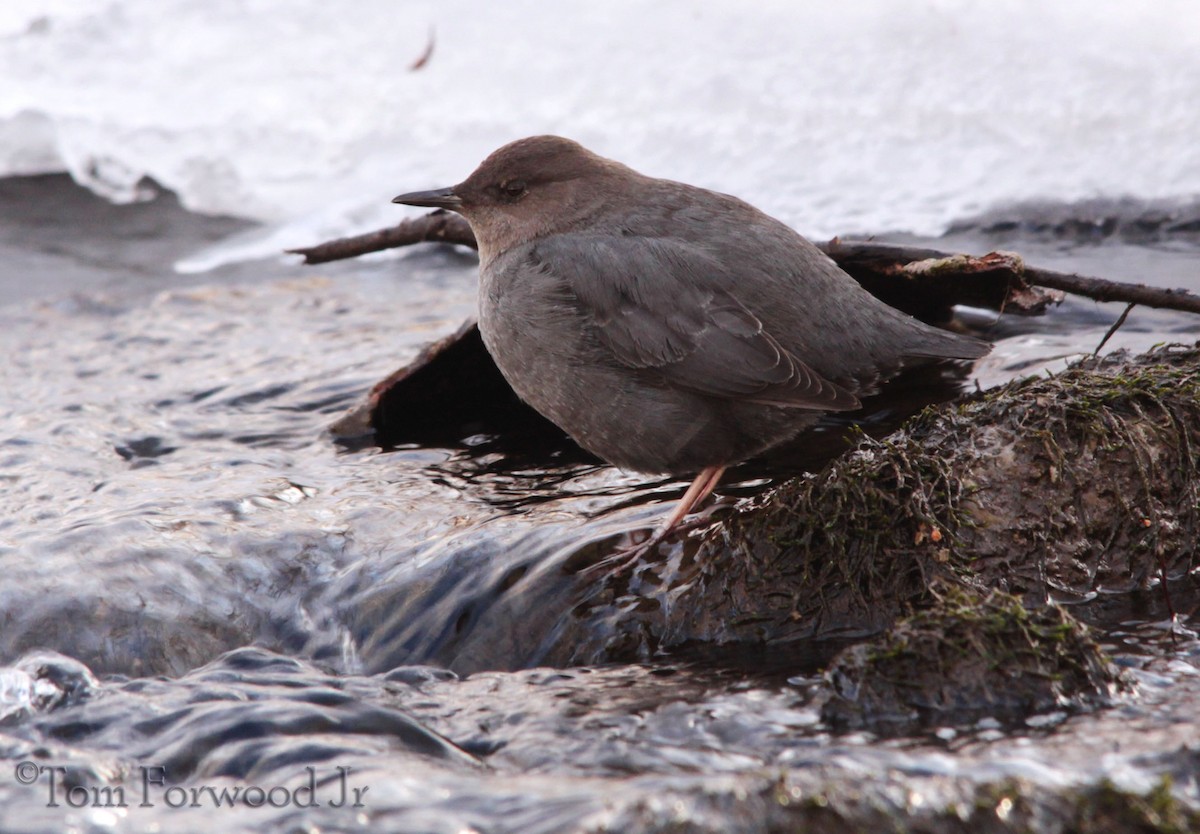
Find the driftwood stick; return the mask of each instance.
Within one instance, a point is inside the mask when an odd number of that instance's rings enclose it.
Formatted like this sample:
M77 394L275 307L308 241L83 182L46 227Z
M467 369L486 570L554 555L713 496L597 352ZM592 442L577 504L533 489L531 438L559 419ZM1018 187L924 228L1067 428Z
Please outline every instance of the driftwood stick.
M819 246L841 266L854 274L851 264L864 266L877 273L902 272L911 275L919 271L917 262L929 262L931 269L951 273L960 268L967 273L999 268L1011 270L1024 283L1092 298L1100 302L1116 301L1150 307L1171 309L1200 314L1200 296L1183 289L1166 289L1065 273L1025 266L1019 257L995 252L977 259L927 248L835 239ZM439 210L423 216L405 220L396 226L361 235L286 251L303 256L305 264L317 264L422 242L439 242L478 248L468 223L459 215Z
M1033 284L1089 297L1099 302L1116 301L1150 307L1172 309L1200 314L1200 296L1181 288L1173 289L1152 287L1142 284L1134 284L1038 269L1030 267L1025 270L1026 279Z
M1167 289L1053 271L1019 264L1019 273L1028 284L1088 297L1100 302L1116 301L1151 307L1181 310L1187 312L1200 313L1200 296L1183 289ZM846 261L871 261L877 270L883 271L887 265L901 266L915 262L953 260L959 256L926 248L835 239L821 248L844 268Z
M395 226L356 236L337 239L312 246L285 250L290 254L297 254L303 256L305 264L312 265L355 257L373 252L425 242L435 242L455 244L477 248L476 242L469 226L461 216L442 210L437 210L421 217L407 219Z
M1021 315L1041 315L1049 305L1062 303L1062 292L1030 286L1025 277L1025 266L1020 256L1013 253L994 252L981 256L948 253L926 248L890 245L864 241L844 241L836 239L818 246L867 290L885 302L927 322L936 323L950 320L954 305L963 304Z

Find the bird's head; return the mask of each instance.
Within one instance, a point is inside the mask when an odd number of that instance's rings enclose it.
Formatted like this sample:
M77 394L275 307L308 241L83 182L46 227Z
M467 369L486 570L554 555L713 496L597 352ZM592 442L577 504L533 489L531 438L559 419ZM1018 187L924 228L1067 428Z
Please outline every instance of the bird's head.
M394 203L448 209L462 214L470 224L479 243L481 256L486 260L512 247L571 226L576 228L605 207L617 191L604 185L609 178L636 175L624 166L592 153L576 142L556 136L535 136L513 142L495 151L462 183L447 188L404 194L393 199Z

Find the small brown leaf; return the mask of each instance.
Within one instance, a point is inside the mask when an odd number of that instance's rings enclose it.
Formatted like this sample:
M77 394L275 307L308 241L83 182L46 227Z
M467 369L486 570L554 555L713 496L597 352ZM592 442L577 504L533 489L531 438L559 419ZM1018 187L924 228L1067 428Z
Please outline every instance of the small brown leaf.
M426 46L424 50L421 54L407 69L411 72L418 71L425 67L429 61L434 51L435 43L435 29L431 26Z

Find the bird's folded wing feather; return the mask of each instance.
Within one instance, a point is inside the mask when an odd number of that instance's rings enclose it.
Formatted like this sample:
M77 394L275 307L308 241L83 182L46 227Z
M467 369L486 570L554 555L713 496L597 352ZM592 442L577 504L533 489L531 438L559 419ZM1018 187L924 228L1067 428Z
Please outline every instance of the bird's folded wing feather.
M813 410L847 410L859 407L859 400L849 391L829 381L784 348L726 288L736 286L736 279L721 280L724 267L697 247L656 238L572 235L539 241L533 254L542 269L552 270L567 282L586 323L594 328L599 341L622 366L654 372L664 384L716 397Z

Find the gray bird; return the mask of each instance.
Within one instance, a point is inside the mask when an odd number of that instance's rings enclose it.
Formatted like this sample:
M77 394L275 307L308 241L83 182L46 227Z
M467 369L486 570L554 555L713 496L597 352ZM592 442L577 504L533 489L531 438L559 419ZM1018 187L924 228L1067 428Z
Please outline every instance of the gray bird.
M452 210L465 216L478 242L480 262L479 328L488 351L515 392L587 450L623 469L696 477L672 515L638 551L658 542L713 490L725 469L791 438L826 412L852 410L884 379L910 364L947 359L976 359L991 350L987 343L931 327L878 301L802 235L737 198L677 182L648 177L559 136L537 136L513 142L494 152L459 186L398 196L393 202Z

